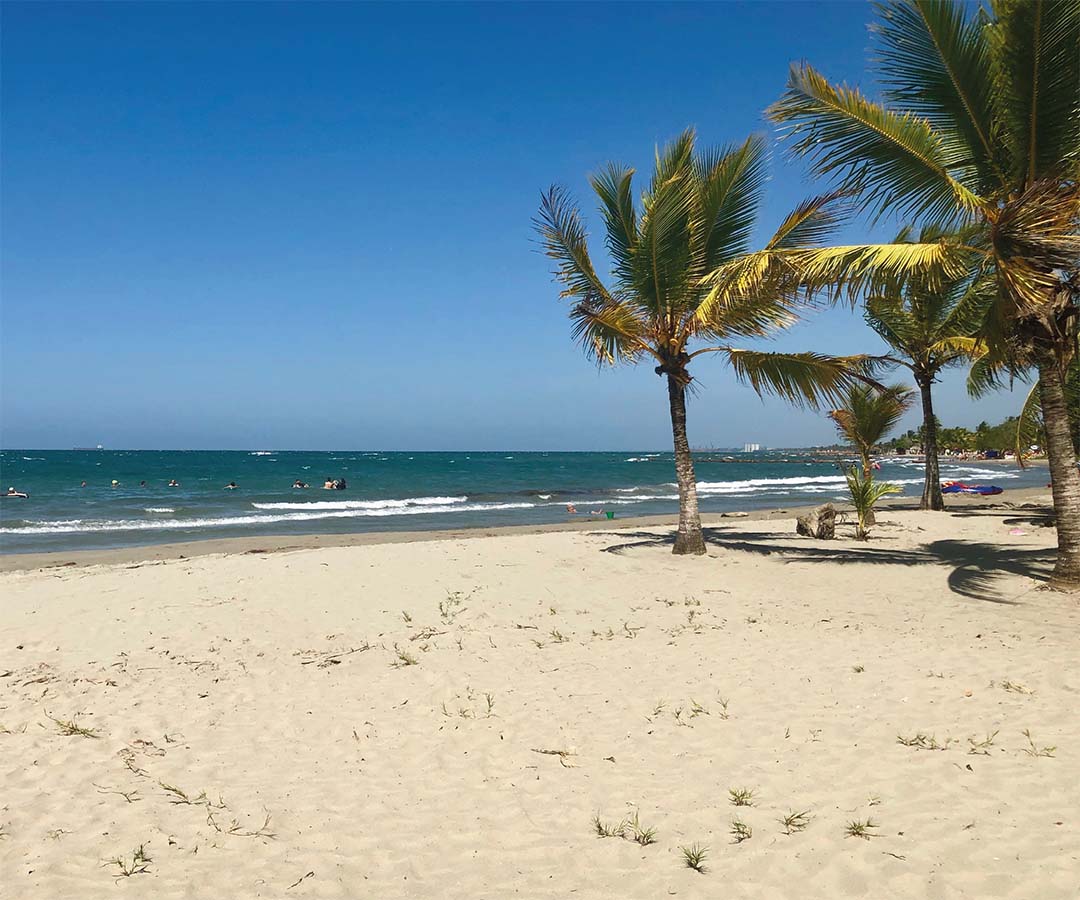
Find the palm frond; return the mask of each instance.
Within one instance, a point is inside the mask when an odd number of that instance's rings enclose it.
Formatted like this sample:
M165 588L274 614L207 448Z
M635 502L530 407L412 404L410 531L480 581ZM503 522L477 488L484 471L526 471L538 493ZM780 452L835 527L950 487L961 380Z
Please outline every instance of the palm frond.
M843 191L835 191L823 195L806 199L789 214L765 246L765 250L778 250L795 249L819 246L823 240L834 233L847 214L846 206L850 204L850 196Z
M750 385L758 394L778 396L794 406L814 408L836 401L855 385L866 383L877 364L872 358L864 356L838 357L809 352L799 353L783 353L731 348L709 348L713 351L725 354L739 380Z
M634 254L634 278L629 286L638 298L659 318L668 319L670 331L689 301L693 279L692 267L693 251L689 237L691 220L697 195L693 165L694 131L688 130L661 151L657 150L657 166L649 189L642 199L638 244Z
M1039 384L1037 381L1029 391L1017 419L1014 443L1016 458L1021 467L1025 467L1024 456L1030 446L1040 443L1039 436L1042 426L1042 419L1039 389Z
M594 295L579 301L570 310L573 338L581 343L587 355L601 365L636 361L643 353L655 354L650 347L647 323L643 323L628 304L615 301L606 301Z
M539 218L533 220L540 237L546 255L556 262L555 276L564 286L560 296L585 298L594 297L610 303L610 294L595 270L588 249L587 234L579 213L568 193L561 187L553 186L542 195Z
M633 257L638 237L638 218L632 193L633 169L612 163L591 177L590 182L600 200L606 228L606 243L617 277L624 281L633 278Z
M766 178L767 145L762 135L752 135L740 146L703 151L696 164L696 175L699 188L696 241L699 245L700 257L698 264L700 271L707 271L747 251Z
M837 175L840 188L857 192L862 205L880 214L887 211L904 216L952 222L978 208L982 199L950 172L951 161L943 141L926 120L915 115L895 112L866 98L856 89L834 86L809 65L792 65L786 93L768 111L773 120L783 125L794 140L792 151L809 159L814 173L821 176Z
M1001 95L1003 139L1011 151L1014 182L1025 186L1050 173L1075 178L1080 155L1080 38L1080 5L1073 0L992 0L994 21L987 30L995 64L994 90Z
M920 281L929 289L938 289L945 280L962 276L970 260L972 249L944 240L930 243L894 243L840 246L799 250L788 255L786 260L798 273L799 279L808 290L826 292L835 298L846 294L852 303L863 293L886 282Z
M936 0L892 0L878 4L879 20L875 25L885 99L894 109L923 117L941 138L945 168L957 172L965 183L977 185L980 193L991 193L1008 187L1007 165L998 136L990 47L984 24L978 12L968 14L963 4Z
M898 385L879 390L864 384L853 384L845 394L842 405L828 413L841 435L856 447L863 456L868 456L872 450L887 434L893 430L914 401L914 392L903 386Z

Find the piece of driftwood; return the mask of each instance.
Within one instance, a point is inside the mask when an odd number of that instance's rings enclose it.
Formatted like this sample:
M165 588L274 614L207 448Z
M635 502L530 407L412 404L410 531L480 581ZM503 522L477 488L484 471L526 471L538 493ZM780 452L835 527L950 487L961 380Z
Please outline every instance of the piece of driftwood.
M836 511L832 504L826 504L796 518L796 530L798 534L821 540L830 540L835 537Z

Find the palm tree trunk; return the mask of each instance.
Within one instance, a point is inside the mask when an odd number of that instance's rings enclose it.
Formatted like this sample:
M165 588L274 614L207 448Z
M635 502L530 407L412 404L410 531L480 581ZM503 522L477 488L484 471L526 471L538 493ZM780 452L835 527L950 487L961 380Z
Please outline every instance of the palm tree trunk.
M1080 471L1077 467L1076 450L1072 439L1065 394L1063 374L1052 351L1044 351L1039 357L1040 396L1046 436L1046 447L1052 484L1052 490L1058 539L1058 556L1050 581L1050 586L1062 589L1080 589Z
M917 375L916 380L920 389L923 414L925 471L925 482L919 509L940 511L945 509L941 488L938 449L937 423L934 414L932 398L932 378Z
M667 374L670 412L674 443L675 465L679 492L680 510L678 530L673 550L675 555L694 554L704 554L706 550L703 537L698 506L695 471L687 437L686 423L685 386L673 374Z

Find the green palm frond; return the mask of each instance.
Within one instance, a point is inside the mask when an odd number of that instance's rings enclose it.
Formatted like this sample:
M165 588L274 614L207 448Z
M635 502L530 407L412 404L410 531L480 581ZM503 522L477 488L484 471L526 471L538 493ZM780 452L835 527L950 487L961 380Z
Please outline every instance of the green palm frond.
M862 472L858 466L851 466L845 470L845 477L857 518L856 535L857 540L866 540L868 536L868 521L877 503L886 496L903 492L900 486L891 483L878 481L868 473Z
M827 413L840 434L856 447L864 458L869 456L875 446L881 442L896 426L913 403L914 393L907 388L899 385L879 390L864 384L853 384L843 397L843 405Z
M926 120L910 113L897 113L869 100L856 89L833 86L819 73L806 64L792 66L786 94L768 110L771 118L784 126L794 141L792 151L810 160L814 173L824 176L837 175L840 188L857 192L863 206L878 213L890 211L900 215L955 221L961 213L973 213L982 199L951 173L948 149Z
M808 289L828 292L834 297L845 295L853 302L867 291L891 282L899 283L915 279L926 285L927 289L937 289L948 279L961 277L970 260L971 248L944 240L928 243L896 243L838 246L794 251L787 256L787 263L797 271L800 280Z
M995 95L993 85L990 47L984 24L978 16L966 16L963 5L932 0L895 0L879 5L879 22L875 28L886 101L898 111L913 113L925 119L942 139L946 168L958 172L965 183L978 185L979 193L990 193L1008 186L1007 161L997 134Z
M1017 419L1014 443L1016 458L1021 467L1025 467L1024 456L1030 446L1041 442L1039 437L1042 426L1042 417L1039 393L1039 384L1037 381L1029 390Z
M611 302L610 295L595 270L589 253L587 235L579 213L568 193L558 186L553 186L542 195L539 217L534 221L546 255L556 262L556 278L565 286L560 296L582 298L595 297L606 303Z
M606 243L616 275L623 280L631 280L633 271L633 258L638 238L638 217L632 193L633 169L612 163L591 178L590 183L600 200L606 228Z
M573 305L570 311L573 338L582 344L587 355L601 365L635 361L646 352L656 356L650 347L647 327L629 305L615 301L605 301L597 297L589 297Z
M693 157L694 135L692 130L688 130L657 154L657 166L649 189L642 198L642 210L639 222L639 236L634 257L633 293L657 315L674 319L683 312L692 295L692 266L694 251L690 237L690 227L697 197L696 180L693 176Z
M697 238L701 255L699 271L704 273L747 251L766 178L767 146L763 136L753 135L740 146L704 151L695 163L699 195L697 217L701 236Z
M845 205L850 204L850 197L842 191L836 191L805 200L789 214L766 245L765 249L771 251L816 247L833 234L844 219L847 213Z
M777 396L798 407L818 408L827 403L834 402L855 385L867 383L877 363L873 358L864 356L838 357L808 352L800 353L785 353L729 348L715 348L716 352L725 354L739 380L748 384L759 394Z
M1014 180L1025 185L1036 181L1042 173L1056 172L1075 179L1080 153L1080 34L1080 5L1072 0L992 0L993 21L987 29L993 51L994 69L993 89L1001 96L1002 138L1012 154Z

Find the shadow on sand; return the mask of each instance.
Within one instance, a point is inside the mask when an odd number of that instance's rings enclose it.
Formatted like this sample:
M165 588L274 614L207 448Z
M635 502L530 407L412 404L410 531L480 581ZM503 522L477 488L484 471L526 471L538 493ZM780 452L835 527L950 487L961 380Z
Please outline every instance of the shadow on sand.
M984 542L945 539L933 541L913 549L898 549L875 545L873 541L854 547L849 543L831 545L827 542L814 542L793 535L782 542L775 532L731 531L705 527L704 534L708 547L765 556L780 555L788 563L827 562L844 565L935 565L952 567L947 583L953 592L968 598L993 603L1015 605L1016 601L1002 595L995 587L995 582L1003 575L1023 576L1045 582L1052 571L1056 554L1054 549L1011 548ZM597 532L623 541L604 548L602 552L621 554L636 548L674 545L674 532L657 534L645 531ZM993 513L1017 518L1016 524L1044 524L1045 515L1017 516L1015 509ZM965 511L964 515L985 515L987 512ZM791 543L806 540L805 545Z

